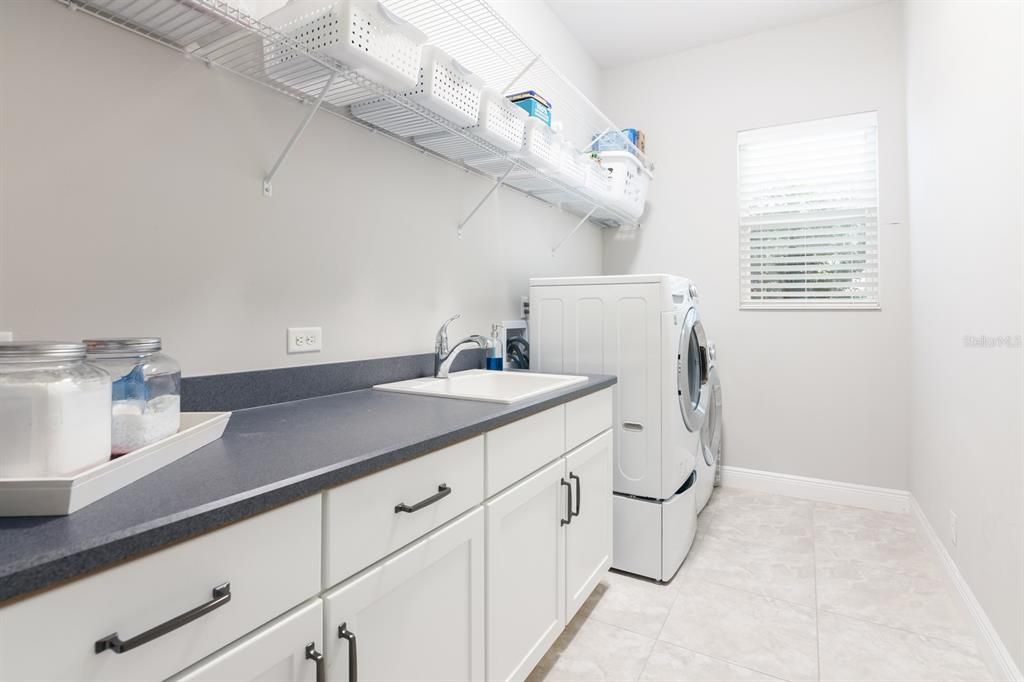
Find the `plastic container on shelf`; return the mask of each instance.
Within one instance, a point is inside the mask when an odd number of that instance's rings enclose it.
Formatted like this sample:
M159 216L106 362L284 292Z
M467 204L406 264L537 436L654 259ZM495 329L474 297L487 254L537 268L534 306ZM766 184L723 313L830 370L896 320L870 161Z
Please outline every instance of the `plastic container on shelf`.
M652 174L632 153L620 151L598 153L602 164L608 170L609 180L609 198L611 204L635 219L639 219L643 213Z
M283 34L302 50L311 54L326 56L341 62L367 78L396 91L415 87L420 75L421 59L426 37L423 33L391 12L381 3L374 0L290 0L287 5L265 16L262 22ZM285 41L264 40L264 57L267 68L279 67L302 56Z
M494 90L485 89L482 93L477 124L466 130L504 151L511 152L519 151L523 146L527 117L526 112Z
M591 162L587 169L584 184L582 188L583 193L600 203L605 203L609 201L611 197L611 180L607 169L595 159L591 158Z
M87 362L85 345L78 343L36 342L0 342L0 478L34 478L67 476L109 460L111 452L111 377L106 371Z
M518 155L522 159L539 170L549 173L556 172L561 161L561 142L557 133L537 118L531 118L526 122L523 148Z
M161 352L162 346L160 338L141 338L91 339L84 341L90 362L107 371L113 379L112 390L111 422L112 426L111 453L115 455L125 454L177 433L180 427L180 368L176 361Z
M466 134L484 141L505 152L514 152L522 149L526 119L524 112L495 91L486 89L482 91L481 102L477 124L463 129ZM448 158L459 160L478 159L494 155L472 140L448 131L441 131L414 137L413 141L417 144Z
M557 177L564 182L574 188L581 188L585 186L588 172L591 166L598 166L589 154L580 154L571 144L563 142L561 149L560 163L557 173Z
M476 124L480 113L483 80L461 65L439 48L428 45L423 47L422 60L417 83L412 88L400 92L403 97L425 108L460 128ZM352 105L351 111L354 116L402 137L411 137L445 130L439 126L388 98L375 98Z

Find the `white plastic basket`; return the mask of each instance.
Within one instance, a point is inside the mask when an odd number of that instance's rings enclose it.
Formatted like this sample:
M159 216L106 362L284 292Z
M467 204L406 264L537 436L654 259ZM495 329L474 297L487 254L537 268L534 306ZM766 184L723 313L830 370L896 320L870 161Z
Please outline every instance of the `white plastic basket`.
M591 159L586 172L585 181L582 190L586 195L599 202L603 203L609 201L611 197L611 183L609 174L607 169L595 160Z
M652 175L632 153L619 151L603 152L599 154L602 164L608 171L610 200L612 204L634 218L639 219L643 213Z
M437 47L428 45L423 48L422 59L418 80L414 87L401 93L406 98L420 105L459 127L467 127L476 123L479 115L483 81L463 67ZM357 117L402 137L408 137L437 131L439 126L431 125L424 129L424 119L386 98L376 98L352 105L351 112Z
M267 15L263 22L285 35L307 52L336 59L366 77L392 89L401 90L415 86L419 77L422 52L427 37L410 24L400 19L375 0L290 0L286 6ZM270 71L300 57L293 48L279 42L264 41L265 64Z
M557 133L544 123L538 119L530 117L526 123L523 148L518 155L528 163L545 172L556 172L561 160L561 145Z
M520 107L513 103L496 91L487 89L482 91L477 124L466 130L506 152L514 152L522 150L528 114Z
M573 146L563 142L561 151L560 162L557 173L557 177L564 182L574 188L581 188L585 186L588 172L590 166L596 165L589 155L584 155L577 152Z

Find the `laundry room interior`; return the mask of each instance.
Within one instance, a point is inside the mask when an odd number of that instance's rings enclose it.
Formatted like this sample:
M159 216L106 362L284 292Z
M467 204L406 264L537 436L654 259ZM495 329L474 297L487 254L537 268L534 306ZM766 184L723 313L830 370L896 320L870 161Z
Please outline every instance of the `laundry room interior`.
M0 0L0 681L352 682L937 681L1024 680L1024 3L1019 0Z

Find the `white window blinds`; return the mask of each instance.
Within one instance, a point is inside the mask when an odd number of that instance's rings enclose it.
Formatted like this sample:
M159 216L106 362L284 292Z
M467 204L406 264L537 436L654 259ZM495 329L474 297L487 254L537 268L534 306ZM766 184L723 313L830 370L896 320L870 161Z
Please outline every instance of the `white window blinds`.
M738 136L738 170L741 308L879 308L878 182L877 177L877 116L874 112L741 132Z

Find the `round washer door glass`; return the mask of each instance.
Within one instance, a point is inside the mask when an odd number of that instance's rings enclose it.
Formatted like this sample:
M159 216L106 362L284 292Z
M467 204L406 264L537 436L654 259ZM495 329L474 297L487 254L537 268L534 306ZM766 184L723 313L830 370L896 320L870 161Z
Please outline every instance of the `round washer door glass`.
M702 448L706 462L709 466L714 465L717 460L721 444L721 386L716 370L713 366L709 371L708 385L710 392L710 398L708 402L705 422L701 430L701 436Z
M678 388L680 409L687 429L692 432L700 430L704 422L707 406L707 358L706 351L707 343L703 328L696 310L691 308L686 317L680 334L678 365Z

